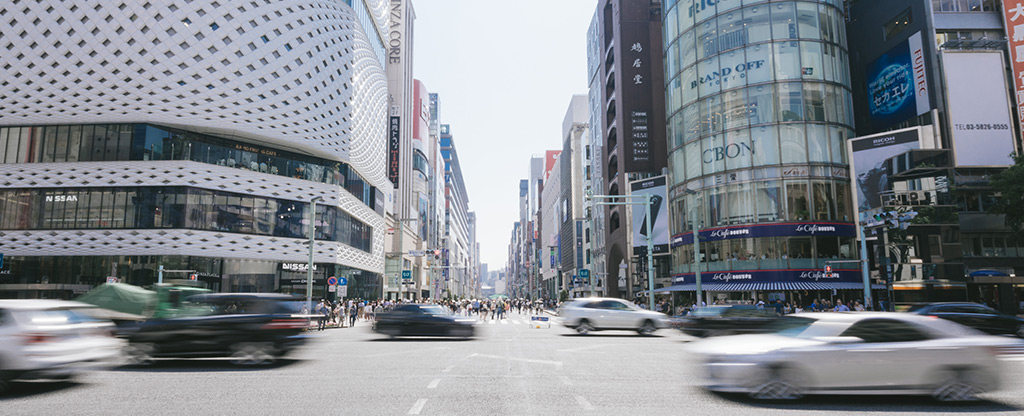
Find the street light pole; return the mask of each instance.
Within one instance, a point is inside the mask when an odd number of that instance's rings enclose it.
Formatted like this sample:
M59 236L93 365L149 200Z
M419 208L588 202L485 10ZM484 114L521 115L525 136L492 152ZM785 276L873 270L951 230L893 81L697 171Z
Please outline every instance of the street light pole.
M695 294L697 307L702 306L703 302L702 284L700 264L700 243L698 222L698 216L694 212L691 216L691 223L693 238L695 273L696 290ZM693 211L697 211L699 204L696 202L700 200L699 192L688 189L685 192L689 195L695 195L694 202L692 209Z
M647 213L647 232L648 236L647 243L648 277L649 310L654 310L653 276L654 272L653 257L653 241L651 214L651 195L588 195L587 199L607 199L613 202L598 202L597 205L645 205ZM615 202L616 199L623 199L623 202Z
M314 256L315 233L316 205L316 201L323 201L322 196L314 196L310 202L309 229L309 239L308 262L306 289L306 296L307 312L312 314L312 299Z

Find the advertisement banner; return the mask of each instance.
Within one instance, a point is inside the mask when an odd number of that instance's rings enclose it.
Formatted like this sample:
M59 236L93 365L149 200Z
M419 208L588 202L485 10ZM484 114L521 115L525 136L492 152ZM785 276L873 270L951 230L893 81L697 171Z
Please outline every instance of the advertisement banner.
M850 140L852 167L857 188L858 211L864 212L881 206L880 192L888 190L888 173L885 166L885 160L910 150L920 149L920 131L918 127L900 130L856 138Z
M701 241L706 242L746 238L779 237L806 236L827 236L850 237L855 236L856 230L853 224L843 223L793 223L789 224L775 224L753 225L707 229L700 231ZM693 244L693 232L673 236L672 247Z
M389 124L388 173L389 178L393 183L396 190L399 185L399 176L400 164L399 160L400 152L400 117L391 115Z
M545 168L543 178L545 182L546 182L550 174L562 151L560 150L547 150L545 153Z
M1022 123L1019 130L1024 132L1024 9L1020 3L1012 1L1003 1L1001 10L1007 32L1008 47L1011 61L1011 72L1014 83L1014 100L1018 119Z
M867 72L869 109L872 128L876 131L930 111L930 97L927 81L927 75L922 43L921 33L919 31L885 53L868 65Z
M1005 166L1014 164L1010 154L1014 152L1014 135L1007 93L1009 89L1005 77L1002 51L952 52L943 51L942 56L942 66L945 74L949 123L952 131L952 140L956 166Z
M651 198L651 218L647 218L647 211L645 205L632 205L633 239L634 255L646 255L649 238L653 243L654 254L668 253L669 238L668 213L666 176L658 176L630 183L631 195L644 195ZM651 221L651 235L648 235L647 226L647 221Z

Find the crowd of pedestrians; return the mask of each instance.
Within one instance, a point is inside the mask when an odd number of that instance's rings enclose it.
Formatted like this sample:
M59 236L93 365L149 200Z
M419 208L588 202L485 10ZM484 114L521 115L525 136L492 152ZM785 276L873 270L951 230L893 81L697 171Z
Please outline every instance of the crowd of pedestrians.
M317 330L321 331L329 327L343 328L356 326L356 322L373 322L378 314L393 310L395 306L407 301L399 301L382 299L372 300L353 299L332 302L322 298L312 311L316 316ZM455 314L467 316L475 316L482 320L493 319L505 319L507 313L513 311L519 313L542 314L546 305L539 301L534 302L524 299L485 299L439 300L421 299L417 303L432 303L447 307ZM303 313L307 312L303 306Z

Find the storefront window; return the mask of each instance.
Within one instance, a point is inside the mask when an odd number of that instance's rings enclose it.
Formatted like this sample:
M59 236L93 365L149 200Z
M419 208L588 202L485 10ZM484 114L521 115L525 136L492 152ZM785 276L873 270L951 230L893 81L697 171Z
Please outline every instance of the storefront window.
M716 96L704 99L700 102L701 118L701 135L704 136L710 135L721 131L722 123L722 110L719 96Z
M797 38L797 31L795 11L793 3L776 3L771 8L772 30L772 39L793 39Z
M782 163L807 163L807 158L806 139L804 125L799 124L795 125L783 125L779 126L779 139L782 157Z
M757 208L758 222L776 222L780 220L780 214L782 211L782 195L781 188L778 181L765 181L756 183L756 188L755 197Z
M679 42L679 53L681 62L680 67L685 68L696 62L696 55L695 30L690 30L680 35Z
M816 244L817 268L824 268L827 261L840 259L840 254L839 237L823 237L819 236L814 238Z
M774 61L771 44L757 44L746 48L745 54L747 62L744 73L747 84L753 84L767 82L773 80L773 63Z
M785 238L769 237L754 239L757 255L760 261L760 269L773 270L784 269L788 267L787 262L788 255L786 250L787 246L784 244Z
M704 254L704 260L708 271L720 271L729 270L729 264L727 254L727 241L713 241L701 244L701 249Z
M698 88L696 87L698 83L697 72L696 66L690 66L682 71L681 75L682 83L682 101L683 105L691 105L698 97Z
M832 192L832 182L816 180L812 182L812 193L814 200L814 212L813 219L819 221L828 221L834 219L835 215L835 209L834 200Z
M826 121L825 114L823 84L817 83L803 83L803 94L802 98L804 105L804 119L807 121L817 121L822 122Z
M731 265L731 270L757 270L757 257L753 239L734 239L732 240L727 240L729 245L729 253Z
M787 219L791 221L806 221L810 219L809 205L807 183L802 181L787 181L785 185L786 190L787 212Z
M800 53L799 42L794 41L790 42L773 43L774 53L775 73L775 79L779 80L802 79L802 73L800 63Z
M761 85L747 88L747 113L749 117L749 123L752 125L771 123L775 121L774 110L774 104L776 100L774 93L774 89L772 85Z
M747 25L748 38L755 41L771 39L771 22L768 5L760 5L747 8L743 10L744 15Z
M728 186L728 198L729 204L726 213L726 223L731 225L738 224L746 224L753 223L755 218L755 210L753 188L752 184L735 184Z
M695 140L686 145L685 148L684 154L686 162L685 166L686 172L686 179L688 180L697 178L702 176L701 144L701 140Z
M718 52L715 46L715 41L717 37L717 24L715 19L710 19L702 23L701 23L696 26L696 35L697 46L696 51L698 60L712 55Z
M849 185L845 183L841 184L835 184L836 196L835 200L837 220L846 221L852 221L852 215L850 211L851 204L849 192Z
M733 129L747 126L749 114L748 115L747 103L744 90L740 89L726 92L722 94L723 98L722 109L724 117L723 123L725 129Z
M794 269L815 268L812 253L811 237L787 237L789 260L789 267Z
M829 145L830 139L826 126L821 124L809 124L806 126L808 134L807 140L808 144L808 157L810 162L829 163L830 159Z

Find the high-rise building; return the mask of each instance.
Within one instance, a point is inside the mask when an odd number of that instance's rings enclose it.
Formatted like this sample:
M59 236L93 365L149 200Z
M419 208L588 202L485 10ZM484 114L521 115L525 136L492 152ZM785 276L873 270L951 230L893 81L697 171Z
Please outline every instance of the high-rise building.
M590 155L588 121L588 97L584 95L574 95L571 99L562 123L562 151L559 156L561 162L559 172L561 186L558 204L559 216L560 257L563 284L562 288L574 297L590 293L589 278L585 283L580 270L589 270L591 266L589 243L590 226L586 216L587 211L584 207L586 174L589 170Z
M601 134L601 155L595 155L602 165L602 186L594 195L627 195L630 181L660 174L667 165L665 131L665 98L662 45L662 2L654 0L600 0L588 36L588 57L590 96L591 114L591 123ZM599 228L603 228L602 270L595 270L610 296L625 296L633 293L633 285L627 283L629 272L638 270L632 263L633 253L630 228L630 207L620 205L603 207L604 220ZM600 120L593 116L600 112Z
M1024 17L1017 13L1017 2L961 0L897 0L884 2L884 8L871 1L847 1L849 45L852 52L850 61L857 132L859 136L851 141L856 210L868 232L871 268L879 283L891 284L894 303L963 300L988 303L1007 313L1019 313L1017 306L1024 297L1019 285L1024 282L1024 251L1000 214L992 212L1002 197L989 180L1014 162L1010 155L1019 152L1024 84ZM877 213L904 217L919 214L903 227L891 229L873 218Z
M824 276L825 261L858 259L845 140L852 136L853 123L844 13L839 1L774 1L770 2L685 0L665 3L664 22L667 124L670 164L669 201L671 207L674 290L690 293L695 289L694 227L698 228L703 289L713 298L773 297L802 302L798 297L818 295L807 290L849 289L856 295L863 288L860 272L854 261L835 268L836 274Z
M545 169L541 189L541 194L537 216L538 230L538 245L541 252L538 267L540 271L540 298L557 298L558 293L566 286L561 277L560 233L561 227L560 207L561 195L561 150L550 150L545 152Z
M305 293L309 228L315 223L314 296L331 297L325 282L329 276L347 277L349 297L378 298L384 266L386 202L392 192L385 167L388 52L383 41L389 24L386 1L319 2L288 0L260 3L151 0L144 2L92 2L87 8L74 2L40 1L10 9L0 33L0 45L6 52L0 74L0 251L5 255L0 276L0 297L68 298L111 280L146 286L164 280L195 278L196 284L220 291ZM309 204L317 198L315 221Z
M445 283L447 296L456 297L467 297L471 295L469 291L470 283L472 248L470 244L469 213L468 197L454 139L448 124L442 124L440 130L441 151L445 162L445 239L442 250L442 278Z

